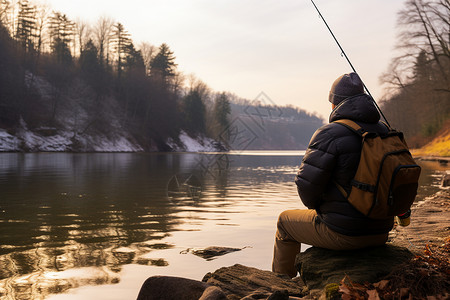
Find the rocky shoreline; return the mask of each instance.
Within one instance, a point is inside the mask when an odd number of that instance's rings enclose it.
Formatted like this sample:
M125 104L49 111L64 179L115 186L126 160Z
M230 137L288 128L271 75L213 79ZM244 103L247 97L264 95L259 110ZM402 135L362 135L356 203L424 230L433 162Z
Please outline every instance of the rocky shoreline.
M420 284L427 284L424 291L429 299L448 299L450 295L450 274L449 263L450 239L450 173L442 178L443 186L441 190L420 202L412 208L412 220L410 226L406 227L397 226L391 231L387 245L367 252L361 251L354 251L338 253L313 247L300 254L297 259L300 276L290 280L287 276L240 265L221 268L212 273L206 274L202 282L175 277L150 277L143 285L137 300L161 299L160 295L165 295L164 299L200 299L204 300L233 299L292 299L362 299L399 298L421 299L425 297L413 294L418 290ZM415 274L408 277L421 276L417 281L401 279L403 273L408 273ZM394 283L399 286L392 287Z

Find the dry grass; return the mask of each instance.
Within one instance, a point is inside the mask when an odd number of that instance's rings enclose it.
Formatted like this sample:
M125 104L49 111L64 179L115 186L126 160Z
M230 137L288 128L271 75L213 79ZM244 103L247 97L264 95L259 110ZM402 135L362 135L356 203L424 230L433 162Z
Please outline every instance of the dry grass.
M450 120L444 124L443 128L439 131L434 139L423 147L419 149L412 150L412 154L417 157L418 156L431 156L450 157Z

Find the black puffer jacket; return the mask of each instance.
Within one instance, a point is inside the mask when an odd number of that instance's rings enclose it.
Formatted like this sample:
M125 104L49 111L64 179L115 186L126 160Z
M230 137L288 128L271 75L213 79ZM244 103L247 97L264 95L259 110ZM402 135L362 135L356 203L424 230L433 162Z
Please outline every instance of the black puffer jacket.
M354 177L359 163L361 148L361 138L343 125L331 122L341 119L350 119L356 122L363 128L368 131L383 133L387 132L387 128L380 120L380 116L370 97L363 94L344 99L332 112L329 119L330 123L319 128L314 134L304 157L295 181L297 185L299 195L303 203L309 208L317 210L320 221L325 223L329 228L341 234L355 236L380 234L389 232L393 225L393 218L382 220L373 220L366 217L356 210L345 198L337 188L335 182L341 185L349 193L351 189L350 181Z

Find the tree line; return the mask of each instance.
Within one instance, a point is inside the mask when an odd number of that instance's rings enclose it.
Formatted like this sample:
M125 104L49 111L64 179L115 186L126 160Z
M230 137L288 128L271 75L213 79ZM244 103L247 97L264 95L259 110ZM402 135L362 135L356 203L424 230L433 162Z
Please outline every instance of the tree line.
M0 0L0 127L13 131L23 119L30 129L42 127L58 127L61 119L61 112L69 97L74 98L79 91L73 91L75 86L88 86L87 97L80 101L87 107L90 114L89 124L78 131L91 130L107 133L110 115L105 112L112 99L116 99L121 111L120 119L121 125L131 132L141 145L148 145L148 149L155 145L163 151L168 138L177 138L182 129L192 135L204 135L213 137L219 132L223 132L229 125L230 104L227 94L214 92L204 83L193 76L185 76L177 70L174 53L166 43L157 47L145 42L136 46L123 24L107 17L102 17L93 25L80 20L74 21L61 12L53 11L46 5L37 5L27 0L14 1ZM37 90L41 87L30 82L36 82L37 78L42 78L51 85L50 92L46 91L44 96Z
M418 147L422 145L432 137L450 119L450 53L449 49L450 39L450 0L407 0L403 9L398 14L398 22L399 32L397 44L398 56L393 59L387 71L380 78L387 88L387 94L382 104L382 108L391 124L405 132L408 136L411 146Z

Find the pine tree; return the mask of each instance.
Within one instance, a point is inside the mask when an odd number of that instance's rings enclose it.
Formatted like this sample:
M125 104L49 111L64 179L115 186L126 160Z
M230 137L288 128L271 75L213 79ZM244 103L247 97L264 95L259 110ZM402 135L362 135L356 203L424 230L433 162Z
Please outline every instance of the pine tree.
M205 134L205 120L206 110L205 105L198 90L192 90L183 98L183 107L185 128L187 128L190 133L195 134Z
M142 54L140 50L136 50L132 42L127 46L126 51L126 55L124 64L124 68L126 72L130 72L133 71L139 74L140 76L145 77L145 65L144 60Z
M175 72L177 64L175 64L175 57L173 52L172 52L167 44L163 43L159 48L158 54L153 58L150 64L150 69L151 67L150 73L152 77L159 81L163 84L168 85L171 79L175 76Z
M120 79L123 69L123 65L130 47L131 43L130 34L126 31L121 23L114 24L110 41L112 45L116 55L117 59L117 74Z
M19 12L17 18L17 23L15 36L17 41L21 44L24 49L28 52L34 48L33 41L33 37L36 31L36 11L35 7L31 6L28 1L24 0L19 3Z
M229 116L231 112L230 101L225 93L220 93L216 99L214 106L213 112L215 119L217 123L217 129L216 133L217 138L222 139L224 143L228 143L229 137L229 129L230 123Z
M74 31L74 23L69 20L66 15L58 12L55 12L50 20L50 35L52 42L52 51L56 58L58 62L66 64L70 63L72 59L72 55L70 49L70 45L73 41Z

